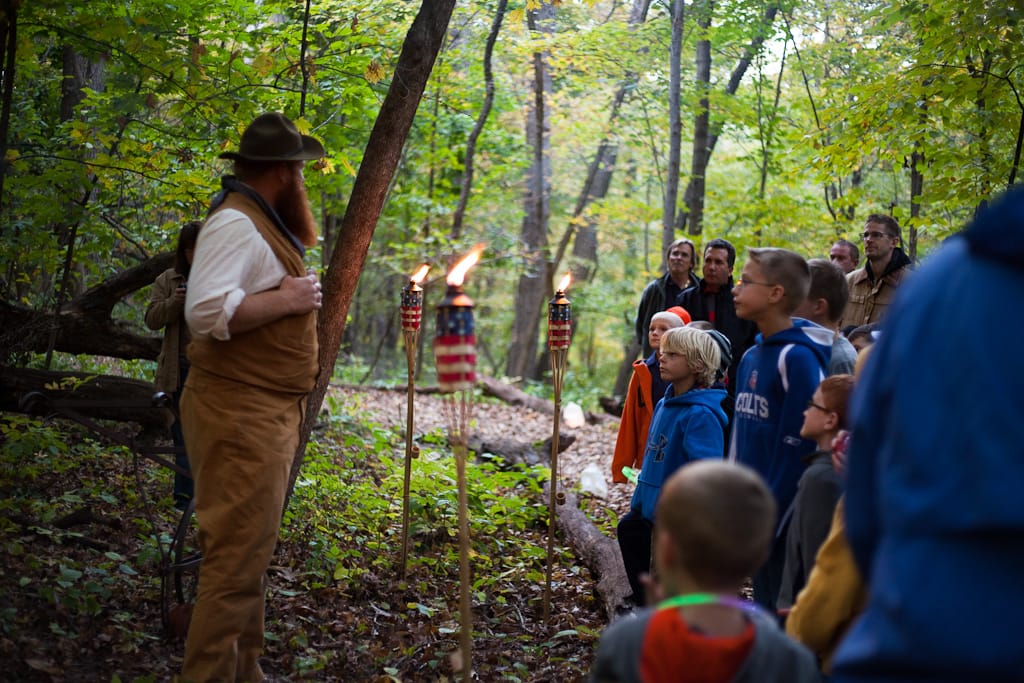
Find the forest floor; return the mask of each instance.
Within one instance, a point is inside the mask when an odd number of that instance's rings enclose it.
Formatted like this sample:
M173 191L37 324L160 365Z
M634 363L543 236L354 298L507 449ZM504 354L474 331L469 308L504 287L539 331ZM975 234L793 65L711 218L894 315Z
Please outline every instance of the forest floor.
M325 477L311 494L300 479L269 574L266 651L261 661L269 680L366 681L458 681L458 535L452 505L445 503L454 482L431 472L413 484L424 488L421 501L436 496L438 507L413 507L413 517L426 516L426 524L414 523L407 577L398 573L395 493L368 496L360 490L322 483L367 475L384 491L392 477L380 474L379 453L390 451L399 467L404 450L405 392L335 386L328 402L350 415L319 433L315 458L307 449L307 469ZM15 681L165 681L179 670L184 647L181 639L167 636L161 625L159 559L153 525L170 534L176 516L169 499L170 473L153 466L134 467L127 451L105 452L85 435L57 422L58 433L2 415L3 425L0 490L4 513L0 525L0 661L5 662L0 679ZM586 677L598 637L606 624L591 574L557 538L548 622L541 617L545 583L546 503L538 487L525 491L520 480L495 474L470 484L471 498L484 498L501 523L476 532L473 549L473 673L479 681L579 681ZM471 433L486 438L538 442L551 435L552 416L478 397L472 409ZM577 438L559 457L563 486L576 490L581 471L591 462L607 473L618 425L612 419L561 431ZM429 466L431 435L443 434L447 423L440 395L418 394L415 406L417 439L424 451L414 468ZM580 496L587 513L609 535L618 515L627 508L631 487L610 485L607 497ZM54 526L66 513L89 510L84 524L61 529ZM358 512L386 498L384 521ZM340 507L355 511L339 530L334 512ZM473 493L474 484L503 489L507 490ZM139 490L158 500L147 505ZM31 440L33 453L17 446ZM517 512L515 500L530 509Z

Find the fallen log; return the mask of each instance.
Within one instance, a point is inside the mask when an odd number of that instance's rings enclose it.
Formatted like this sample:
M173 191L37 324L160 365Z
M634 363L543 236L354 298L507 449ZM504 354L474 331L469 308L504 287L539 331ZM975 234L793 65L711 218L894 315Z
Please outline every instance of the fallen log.
M505 462L530 466L538 464L549 465L552 442L551 435L540 442L528 442L508 438L492 439L486 439L474 433L469 436L468 445L470 450L480 455L487 455L500 456ZM576 435L560 433L558 453L563 452L576 441Z
M59 414L58 406L63 405L84 416L95 419L139 423L144 432L157 434L165 432L173 420L173 415L168 409L153 405L155 387L151 382L115 376L65 371L49 371L24 368L0 367L0 411L44 415ZM34 396L40 400L31 400Z
M555 410L553 401L532 396L514 386L486 376L478 376L478 383L484 394L496 398L510 405L524 407L539 413L553 415ZM594 424L611 421L616 421L614 417L600 413L594 413L586 411L585 418L589 424Z
M632 607L626 600L632 593L625 572L620 550L616 541L602 533L579 507L577 495L569 491L564 491L565 499L564 504L556 506L556 525L575 554L588 568L596 581L595 588L609 622ZM546 501L550 494L550 481L544 485L544 496Z

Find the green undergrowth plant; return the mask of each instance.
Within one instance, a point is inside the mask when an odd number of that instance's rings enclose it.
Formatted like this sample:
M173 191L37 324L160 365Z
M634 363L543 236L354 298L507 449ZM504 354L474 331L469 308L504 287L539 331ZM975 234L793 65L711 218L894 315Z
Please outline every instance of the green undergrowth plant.
M403 435L360 416L358 406L343 408L336 405L324 431L308 445L303 467L285 518L284 537L300 541L310 550L306 563L308 585L314 589L332 584L357 590L358 582L371 572L395 573L401 539L405 444ZM487 589L488 576L500 566L532 581L543 579L544 548L522 543L517 534L546 527L547 511L541 496L547 468L516 466L508 468L487 460L475 461L471 452L467 468L467 493L474 568L480 589ZM458 497L455 461L444 434L437 430L422 435L417 441L418 456L413 461L410 486L410 568L446 572L458 565Z
M400 429L382 426L359 404L358 393L341 401L329 398L314 439L309 442L302 469L285 515L276 563L282 566L274 583L277 596L270 603L272 610L292 601L313 607L317 616L288 623L289 635L271 643L269 651L297 675L317 677L341 671L356 681L356 670L396 676L398 680L439 680L452 673L447 657L459 647L459 522L456 465L445 431L438 428L416 436L418 455L412 462L409 507L409 548L404 576L401 561L405 439ZM562 606L556 629L540 619L546 578L548 508L542 489L550 471L544 467L511 466L471 454L466 465L474 642L490 654L482 671L509 671L503 680L533 680L514 673L548 666L567 671L583 672L589 661L589 646L598 636L592 588L584 570L556 538L554 582ZM337 650L324 644L342 641L352 645Z
M6 647L15 647L22 634L41 622L49 636L64 649L93 648L98 643L114 643L121 654L142 651L160 637L158 616L142 606L155 605L159 587L155 571L160 553L154 536L165 534L174 516L169 495L163 498L157 492L170 492L170 479L165 470L142 460L137 466L129 450L103 441L76 423L5 413L0 420L0 553L4 558L0 577L0 635ZM56 672L61 666L42 657L31 660L38 670Z

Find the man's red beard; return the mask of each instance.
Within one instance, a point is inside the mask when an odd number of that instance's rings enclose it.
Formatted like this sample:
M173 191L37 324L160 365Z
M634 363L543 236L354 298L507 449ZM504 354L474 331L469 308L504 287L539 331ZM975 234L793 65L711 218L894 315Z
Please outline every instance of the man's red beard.
M274 209L282 220L289 231L293 233L304 246L311 247L317 244L317 225L311 210L305 186L301 174L296 173L292 176L293 181L278 197Z

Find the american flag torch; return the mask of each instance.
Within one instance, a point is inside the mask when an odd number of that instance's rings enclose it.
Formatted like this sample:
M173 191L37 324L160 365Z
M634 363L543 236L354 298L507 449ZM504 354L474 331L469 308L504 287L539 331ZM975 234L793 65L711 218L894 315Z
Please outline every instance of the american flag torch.
M558 460L561 407L561 397L567 361L567 356L571 340L572 317L571 304L565 293L571 282L571 276L567 273L560 282L553 297L548 303L548 343L554 395L553 435L550 458L551 477L550 484L546 579L543 607L543 617L546 622L550 615L551 590L554 547L555 514L556 504L564 504L564 493L558 490Z
M466 462L468 450L468 429L471 393L476 383L476 344L473 302L462 289L463 282L469 269L478 262L484 246L479 245L452 268L447 277L447 292L437 308L436 331L434 350L439 388L443 395L450 440L456 461L458 493L460 580L460 657L462 681L471 681L472 625L470 585L468 506L466 475Z
M424 264L411 276L408 284L402 289L400 309L401 321L407 360L407 409L406 440L403 499L402 536L402 544L400 562L402 578L406 577L409 534L410 491L412 460L419 453L413 442L415 376L415 357L422 315L423 290L420 285L429 270L429 265Z

